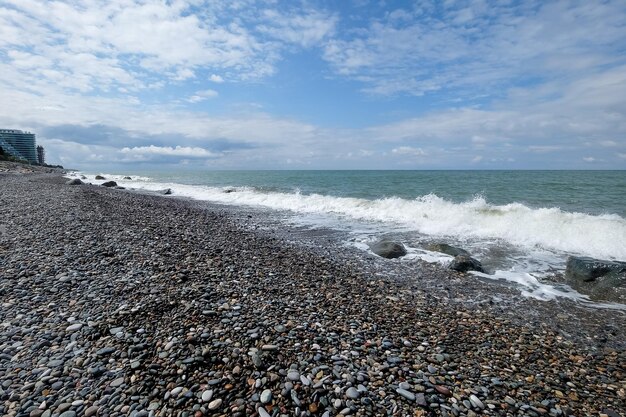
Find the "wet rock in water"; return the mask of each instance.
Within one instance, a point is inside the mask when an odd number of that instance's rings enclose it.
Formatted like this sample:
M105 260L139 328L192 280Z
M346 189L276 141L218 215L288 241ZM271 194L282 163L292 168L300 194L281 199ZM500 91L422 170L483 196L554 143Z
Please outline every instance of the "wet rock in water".
M100 175L96 175L95 178L97 180L105 180L106 178Z
M425 246L426 250L443 253L451 256L456 257L460 255L471 257L470 253L463 249L455 247L445 243L433 243Z
M77 178L75 178L66 182L67 185L82 185L83 183L84 182Z
M125 180L131 180L133 179L129 176L126 176L122 178Z
M117 187L117 183L114 181L108 181L101 184L101 185L105 187Z
M370 250L377 255L388 259L397 258L404 256L408 253L407 252L403 244L395 242L388 240L380 240L380 241L370 244L369 245Z
M621 262L600 260L587 257L569 257L566 265L565 276L567 283L580 292L590 296L592 299L619 302L626 302L626 262Z
M172 194L172 190L169 188L165 189L160 192L162 195L170 195Z
M455 270L460 272L475 271L482 272L484 273L485 271L480 262L474 258L466 255L457 255L453 260L449 266L449 269Z
M565 275L568 280L573 281L591 282L595 281L599 278L611 274L626 273L626 262L616 262L599 260L587 257L569 257L567 261Z

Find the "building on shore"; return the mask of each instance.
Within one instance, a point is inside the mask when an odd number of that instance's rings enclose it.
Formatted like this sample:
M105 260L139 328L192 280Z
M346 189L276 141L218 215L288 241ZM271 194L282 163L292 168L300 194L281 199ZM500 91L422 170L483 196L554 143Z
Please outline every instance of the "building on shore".
M36 147L37 155L37 160L39 165L44 165L45 163L45 149L43 148L44 147L40 145Z
M25 160L31 163L38 163L35 135L34 133L26 132L20 130L6 129L0 129L0 146L5 154L8 154L16 158Z

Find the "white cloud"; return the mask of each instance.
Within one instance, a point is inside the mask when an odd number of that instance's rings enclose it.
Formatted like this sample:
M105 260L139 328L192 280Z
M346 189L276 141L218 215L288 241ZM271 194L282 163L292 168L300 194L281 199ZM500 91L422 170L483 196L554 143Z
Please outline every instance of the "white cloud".
M220 94L216 91L211 89L206 89L208 90L204 90L198 91L192 96L186 100L192 103L196 103L212 98L216 97Z
M586 157L582 157L583 161L591 163L596 161L596 158L592 157L588 157L590 156Z
M350 33L348 37L335 37L325 46L324 57L337 73L362 82L366 91L376 94L388 95L406 93L418 96L434 91L452 91L454 97L474 95L477 91L494 96L504 87L531 79L562 79L564 74L576 74L620 62L616 46L626 42L626 32L622 23L626 17L626 10L620 0L598 3L546 2L539 1L516 3L486 1L461 10L457 6L445 9L436 7L404 11L412 14L412 19L395 19L396 13L385 15Z
M224 81L224 80L221 76L216 74L212 74L209 78L209 80L215 83L223 83Z
M303 12L294 12L284 13L274 9L268 9L263 12L262 19L263 23L256 28L261 32L280 40L299 45L303 47L310 47L317 44L329 35L333 33L338 20L337 16L315 10L310 10Z
M146 155L174 156L178 157L195 158L211 158L219 155L202 148L196 147L185 147L181 146L171 147L164 147L149 145L150 146L132 147L133 148L126 147L121 149L120 152L124 154L139 155L145 156Z
M423 156L428 155L424 151L424 150L420 148L416 148L408 146L402 146L392 149L392 153L396 155L418 156Z

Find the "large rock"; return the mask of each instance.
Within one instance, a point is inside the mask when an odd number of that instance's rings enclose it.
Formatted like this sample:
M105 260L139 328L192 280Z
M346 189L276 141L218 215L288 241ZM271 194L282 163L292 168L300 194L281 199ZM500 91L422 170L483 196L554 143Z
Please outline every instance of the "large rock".
M67 185L81 185L84 183L79 179L77 177L66 182Z
M469 255L465 255L461 254L456 256L450 264L449 269L455 270L461 272L474 271L481 272L485 273L486 272L479 261Z
M105 180L106 178L100 175L96 175L95 178L97 180Z
M486 273L486 272L482 266L481 262L471 256L469 252L461 248L455 247L445 243L434 243L424 246L428 250L443 253L454 257L453 261L449 264L449 269L455 270L461 272L474 271Z
M426 250L443 253L455 257L461 255L468 256L469 258L470 254L466 250L449 245L445 243L434 243L425 246Z
M588 295L595 300L613 301L615 302L626 303L626 262L607 261L586 257L569 257L566 266L565 277L567 282L571 287L584 294Z
M567 261L565 274L567 279L570 281L587 282L592 282L608 274L618 274L626 271L626 262L621 262L605 261L587 257L569 257Z
M369 244L370 250L374 253L382 257L390 259L394 258L398 258L408 254L403 244L387 240L382 240L374 243Z
M117 183L114 181L107 181L102 184L102 186L107 187L117 187Z

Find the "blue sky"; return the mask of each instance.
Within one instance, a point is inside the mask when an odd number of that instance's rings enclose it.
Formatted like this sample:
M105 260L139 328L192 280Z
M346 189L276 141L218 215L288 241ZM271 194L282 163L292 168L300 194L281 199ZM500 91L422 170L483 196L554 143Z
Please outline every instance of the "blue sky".
M127 171L159 168L218 169L626 169L626 3L622 1L346 1L88 0L0 0L0 127L34 131L47 152L49 162L86 170Z

